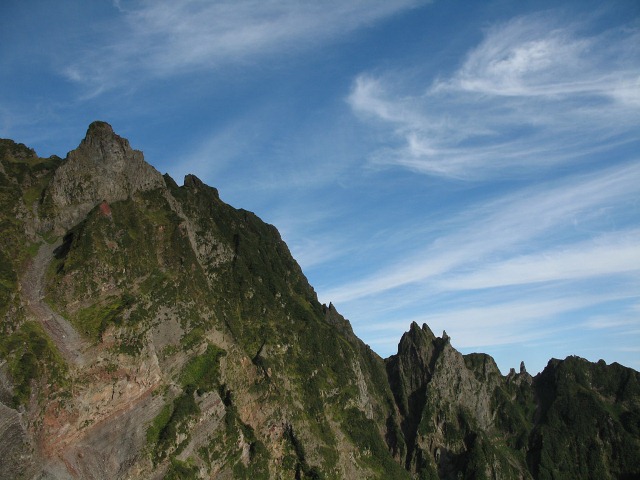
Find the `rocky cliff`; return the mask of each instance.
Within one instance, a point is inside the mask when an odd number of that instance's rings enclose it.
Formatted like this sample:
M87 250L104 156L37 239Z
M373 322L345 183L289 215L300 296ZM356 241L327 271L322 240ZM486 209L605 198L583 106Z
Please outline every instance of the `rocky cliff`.
M446 334L436 337L427 326L412 325L400 341L397 354L384 361L359 339L333 305L322 305L276 230L251 213L222 203L216 190L188 174L182 186L154 169L104 122L94 122L78 147L64 158L40 158L27 146L0 139L0 356L0 478L142 478L638 478L640 474L640 374L619 365L592 364L577 358L554 360L534 379L523 368L503 377L491 357L482 354L462 355L452 347Z

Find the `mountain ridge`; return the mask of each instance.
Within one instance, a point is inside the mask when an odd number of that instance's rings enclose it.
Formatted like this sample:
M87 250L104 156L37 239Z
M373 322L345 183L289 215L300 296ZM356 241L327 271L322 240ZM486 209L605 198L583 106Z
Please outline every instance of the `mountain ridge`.
M383 360L355 335L349 323L331 304L323 306L274 226L265 224L252 212L234 209L220 200L217 190L188 174L182 186L153 167L105 122L93 122L82 143L65 158L40 159L32 149L9 140L0 140L0 196L2 235L0 246L0 310L3 338L0 342L0 478L573 478L636 478L640 477L640 374L629 368L573 358L550 360L544 371L532 378L523 366L503 377L490 355L461 354L451 346L449 336L436 337L427 325L412 324L399 341L398 353Z

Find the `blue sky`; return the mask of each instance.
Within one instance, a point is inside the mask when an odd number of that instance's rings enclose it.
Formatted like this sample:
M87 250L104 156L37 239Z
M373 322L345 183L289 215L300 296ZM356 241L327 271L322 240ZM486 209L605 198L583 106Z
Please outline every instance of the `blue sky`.
M8 1L0 5L0 135L33 146L40 156L61 155L77 146L91 120L106 120L160 171L170 173L179 183L187 172L218 188L223 201L252 211L277 227L323 302L331 302L350 320L357 334L384 358L393 353L411 321L426 322L438 336L445 329L460 351L491 353L504 373L524 360L530 372L540 371L549 359L574 354L640 368L640 4L637 0L602 2L588 1L330 0L315 2L286 0L184 1Z

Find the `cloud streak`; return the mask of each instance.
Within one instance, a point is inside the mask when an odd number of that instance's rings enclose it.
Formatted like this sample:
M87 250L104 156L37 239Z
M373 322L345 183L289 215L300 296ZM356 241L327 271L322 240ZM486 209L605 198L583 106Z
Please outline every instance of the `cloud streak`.
M487 265L469 274L455 275L438 284L445 289L466 290L490 288L545 282L583 279L607 275L640 272L640 229L601 236L589 241L570 245L563 248L549 249L536 254L519 256L497 263Z
M596 296L579 296L567 298L546 300L528 298L523 300L476 307L447 310L441 313L428 314L415 319L427 324L448 329L455 334L455 343L461 348L484 347L526 342L540 339L560 330L576 328L570 325L559 325L551 320L562 314L595 305L610 299L610 297Z
M640 31L609 30L598 34L582 35L578 31L585 26L578 23L557 25L551 12L517 18L488 30L482 43L470 52L460 70L449 80L435 82L433 91L441 90L464 91L497 96L561 98L566 96L587 95L606 97L625 103L638 104L639 94L631 90L638 85L638 51L637 46L640 41Z
M562 259L566 268L563 273L536 273L535 268L535 259L543 258L544 254L507 259L511 255L522 250L539 248L539 240L550 241L554 236L575 235L576 226L586 225L590 228L602 228L610 209L619 210L621 206L628 205L632 210L637 201L637 186L640 181L640 161L600 171L594 174L573 177L554 185L544 184L510 194L496 200L489 201L459 214L448 222L448 233L426 240L426 244L407 259L399 260L365 279L335 287L323 293L323 297L337 303L346 302L392 290L407 285L426 281L437 282L444 280L440 287L453 287L457 275L473 269L480 273L466 276L468 288L478 288L483 279L490 285L487 273L494 269L500 271L504 281L514 281L514 276L522 275L522 282L549 280L563 276L574 278L607 272L611 273L637 269L637 249L633 244L637 231L629 232L618 245L620 250L607 256L609 261L568 271L569 266L584 258L583 243L569 247L562 254L557 251L546 253L557 260ZM603 253L605 248L593 245L593 253Z
M487 30L483 41L469 52L462 64L452 75L411 88L401 89L397 74L362 74L355 79L347 102L362 119L378 127L386 141L370 157L373 164L398 166L429 175L466 179L480 179L498 176L520 176L555 165L586 160L590 155L611 149L614 145L636 141L640 117L640 32L637 28L619 29L589 34L580 33L586 26L577 24L562 26L556 25L549 15L537 14L512 20Z
M424 3L422 0L402 0L393 2L356 0L323 2L319 3L288 0L260 1L256 0L220 1L189 0L178 2L159 0L115 3L121 18L114 31L113 23L102 44L80 53L79 57L64 68L64 74L70 79L92 88L96 94L139 75L142 80L155 77L164 77L201 70L209 70L232 64L242 64L264 56L297 51L339 38L343 35Z

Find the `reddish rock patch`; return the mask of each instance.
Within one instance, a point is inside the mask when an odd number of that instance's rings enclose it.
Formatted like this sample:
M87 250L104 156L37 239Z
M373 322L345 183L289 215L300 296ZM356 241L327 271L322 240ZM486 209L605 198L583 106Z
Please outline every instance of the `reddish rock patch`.
M111 208L110 208L109 204L105 201L104 201L100 204L99 208L99 211L101 215L111 218L112 214Z

